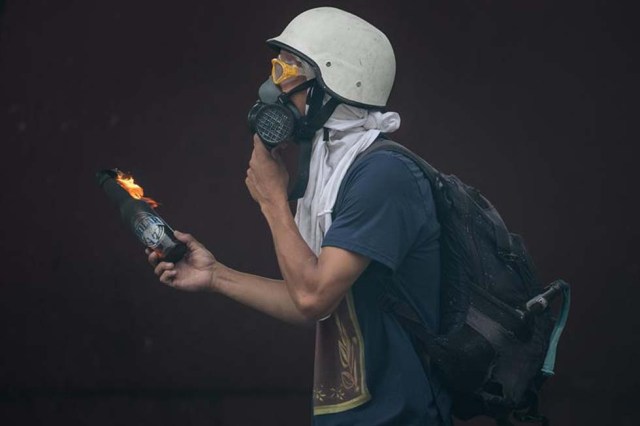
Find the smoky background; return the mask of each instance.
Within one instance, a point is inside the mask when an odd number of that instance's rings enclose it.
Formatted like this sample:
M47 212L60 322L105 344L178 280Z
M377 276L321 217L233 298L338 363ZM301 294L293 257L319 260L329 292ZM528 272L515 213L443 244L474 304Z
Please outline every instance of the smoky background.
M543 388L541 409L556 424L634 424L633 404L639 393L640 322L636 314L639 291L636 153L631 83L639 68L630 53L632 34L627 11L597 2L507 1L301 1L290 4L195 1L170 2L9 0L0 3L0 141L2 162L0 274L0 424L185 425L309 425L314 331L289 326L215 295L177 292L158 283L140 246L94 181L95 171L115 167L132 172L147 194L161 202L158 212L175 229L193 234L225 264L247 272L279 277L268 226L243 185L251 148L245 117L270 69L272 53L263 41L279 33L293 16L310 7L332 5L357 14L382 29L395 47L398 73L389 105L402 116L402 127L392 137L417 152L436 167L480 189L499 210L511 230L523 236L545 283L560 277L573 284L572 312L558 351L557 374ZM463 424L491 424L481 419Z

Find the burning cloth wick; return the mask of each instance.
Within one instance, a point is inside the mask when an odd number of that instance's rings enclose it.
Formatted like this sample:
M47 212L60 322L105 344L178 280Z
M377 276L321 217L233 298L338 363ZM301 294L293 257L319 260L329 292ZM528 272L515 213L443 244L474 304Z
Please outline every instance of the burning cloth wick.
M117 175L116 180L120 186L128 192L133 198L147 202L152 208L156 208L161 204L149 197L144 197L144 191L142 187L135 183L134 178L130 174L117 170Z

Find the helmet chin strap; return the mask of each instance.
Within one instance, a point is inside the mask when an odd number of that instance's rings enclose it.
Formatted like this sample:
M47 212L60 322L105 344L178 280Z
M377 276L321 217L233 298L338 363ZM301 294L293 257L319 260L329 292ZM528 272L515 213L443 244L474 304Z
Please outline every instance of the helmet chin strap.
M291 96L296 93L300 92L309 88L315 85L317 80L312 79L311 80L307 80L287 92L281 92L278 97L281 99L283 104L285 104L290 101Z
M305 83L312 82L303 88L311 86L311 91L307 102L309 106L306 116L302 118L294 136L295 140L299 146L298 169L296 179L289 193L289 202L304 197L308 183L312 150L312 142L316 132L320 129L332 114L341 101L332 97L326 104L322 105L325 96L325 92L315 79L304 83L301 86L305 85ZM300 85L292 91L288 93L290 94L297 92Z

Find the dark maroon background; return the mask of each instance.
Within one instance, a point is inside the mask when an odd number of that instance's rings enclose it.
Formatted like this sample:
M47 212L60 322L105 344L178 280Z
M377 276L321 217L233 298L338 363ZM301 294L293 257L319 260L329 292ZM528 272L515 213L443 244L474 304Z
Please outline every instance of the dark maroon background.
M393 137L425 156L431 163L477 187L493 201L512 230L524 236L545 282L562 276L574 286L571 318L559 348L556 376L545 385L541 408L559 425L634 424L640 372L639 295L636 136L632 136L631 103L626 96L631 75L639 70L630 57L631 35L623 11L601 10L596 2L516 1L311 1L284 2L17 0L5 2L0 37L1 244L0 299L0 424L177 425L309 425L313 332L283 324L215 295L182 293L158 284L133 236L122 226L113 207L95 184L94 173L105 166L131 170L150 195L165 204L158 210L175 228L193 233L226 264L252 273L279 276L268 228L243 184L250 148L245 116L269 70L270 53L263 40L278 33L294 15L311 6L338 5L381 27L395 46L398 65L391 107L402 115L403 125Z

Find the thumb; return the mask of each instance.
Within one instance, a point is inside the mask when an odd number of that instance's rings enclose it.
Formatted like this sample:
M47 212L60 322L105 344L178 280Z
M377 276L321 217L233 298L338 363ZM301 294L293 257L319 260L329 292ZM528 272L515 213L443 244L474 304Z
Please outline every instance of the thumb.
M253 139L254 143L254 150L259 153L263 155L264 155L269 152L266 146L256 132Z
M284 150L286 146L284 142L271 150L271 154L272 158L276 160L279 164L284 164L284 161L282 155L282 150Z
M176 230L174 230L174 236L180 241L186 244L188 248L192 251L197 248L201 246L199 242L190 234L181 232Z

